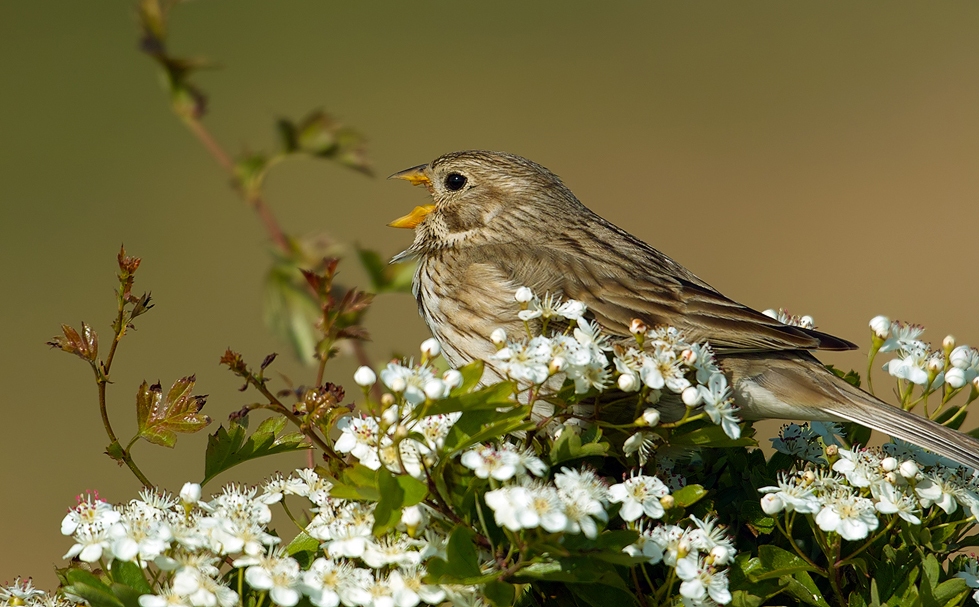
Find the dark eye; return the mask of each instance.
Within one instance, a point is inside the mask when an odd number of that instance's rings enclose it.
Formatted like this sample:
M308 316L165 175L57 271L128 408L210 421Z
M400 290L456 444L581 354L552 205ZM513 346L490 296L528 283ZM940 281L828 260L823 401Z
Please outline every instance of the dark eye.
M445 180L445 186L450 190L457 191L464 187L467 181L466 177L457 173L450 173Z

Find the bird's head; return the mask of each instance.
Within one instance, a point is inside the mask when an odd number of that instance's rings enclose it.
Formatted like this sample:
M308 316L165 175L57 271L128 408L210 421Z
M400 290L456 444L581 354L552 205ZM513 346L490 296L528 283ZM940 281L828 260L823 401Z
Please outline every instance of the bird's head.
M543 167L522 157L502 152L462 151L444 155L427 164L418 166L396 173L390 177L426 186L432 196L432 203L416 207L412 212L390 223L392 227L415 229L415 242L399 258L422 254L437 249L525 241L527 232L540 239L539 231L527 226L548 225L550 216L566 215L572 207L583 208L558 177Z

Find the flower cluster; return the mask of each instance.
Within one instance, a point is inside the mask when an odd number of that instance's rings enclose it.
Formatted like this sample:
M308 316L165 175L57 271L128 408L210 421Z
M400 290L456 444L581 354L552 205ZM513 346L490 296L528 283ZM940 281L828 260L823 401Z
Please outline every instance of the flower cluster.
M924 388L929 393L947 384L950 389L958 390L970 384L974 386L974 392L979 389L979 351L967 345L956 345L954 337L948 335L943 341L941 350L937 350L919 339L924 330L923 326L888 320L885 316L877 316L869 322L873 333L875 352L887 353L894 352L896 357L884 363L883 369L896 378Z
M732 438L740 437L739 422L726 378L721 372L708 345L688 343L679 331L671 327L649 328L637 319L631 324L632 341L613 343L596 322L586 320L587 308L580 302L572 300L564 302L549 293L540 298L523 286L514 296L523 308L517 315L526 323L527 335L509 338L501 328L491 338L499 349L493 358L497 368L508 378L524 385L558 387L565 378L573 380L575 394L600 392L613 385L625 393L639 392L640 403L657 404L665 391L679 396L688 410L684 417L690 417L697 408ZM535 335L528 321L541 318L540 334ZM548 336L548 327L555 330Z
M784 511L815 515L815 523L824 531L837 533L845 540L862 540L879 527L878 515L893 515L913 525L921 525L921 512L935 506L950 515L960 506L974 515L979 514L979 482L964 468L906 443L892 442L879 449L859 448L851 450L838 448L830 471L823 468L780 474L777 486L762 487L761 507L767 514L774 515Z

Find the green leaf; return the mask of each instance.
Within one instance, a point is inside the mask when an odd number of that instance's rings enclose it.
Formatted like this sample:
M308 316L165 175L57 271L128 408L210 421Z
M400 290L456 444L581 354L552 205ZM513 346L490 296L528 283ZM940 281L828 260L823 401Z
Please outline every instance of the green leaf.
M861 382L860 376L854 369L846 372L831 365L825 365L828 370L854 387L860 388Z
M708 494L707 492L700 484L689 484L672 494L677 506L686 508L692 505Z
M462 411L466 412L484 410L495 411L500 408L513 407L518 404L512 398L514 387L511 382L500 382L470 393L453 396L434 402L424 409L425 415L436 415Z
M791 596L799 600L808 605L812 605L815 607L830 607L820 591L811 577L807 572L801 571L791 576L781 576L780 581L783 585L782 592Z
M88 602L91 607L127 607L112 591L110 587L104 583L90 572L78 569L71 569L66 574L68 584L61 589L65 593L79 597Z
M430 574L436 583L456 583L465 584L469 580L480 578L482 574L479 566L478 557L474 542L475 534L472 529L464 525L458 525L451 531L446 547L446 560L436 557L429 560L427 567Z
M494 409L465 411L458 421L453 425L444 442L444 449L449 457L460 451L465 449L474 444L483 442L518 431L531 429L537 426L532 422L525 421L530 412L528 406L519 406L507 411L499 412Z
M956 416L960 412L961 408L960 406L952 406L942 412L935 420L938 423L945 425L950 428L958 430L965 421L967 415L960 415L953 422L946 424L946 422Z
M631 594L629 585L624 581L613 564L589 557L567 557L548 562L536 563L518 571L515 575L515 580L524 581L542 580L563 582L575 584L575 591L581 588L580 584L599 584L618 589L627 593Z
M483 590L483 594L495 607L508 607L514 604L516 596L516 588L511 584L495 580L484 585Z
M403 508L413 506L421 502L428 494L427 486L420 481L406 474L396 476L383 467L378 471L377 482L380 498L374 511L375 522L373 528L374 535L379 537L395 527L400 521Z
M315 355L316 346L320 337L315 327L322 314L319 305L313 297L295 265L285 260L273 265L266 278L264 293L264 320L269 329L278 337L288 342L292 347L297 357L306 364L310 365L316 362Z
M191 396L195 383L194 375L175 381L165 396L159 383L150 386L145 380L138 390L136 400L138 436L154 444L173 448L177 439L176 433L194 433L206 427L211 421L209 417L199 413L206 400L205 396Z
M598 430L594 432L589 431L586 435L588 440L584 441L577 426L565 426L559 438L555 441L550 453L551 465L571 460L594 456L606 456L611 446L606 442L601 442L602 435L600 428L594 427Z
M691 431L681 434L674 434L670 439L670 444L674 446L706 447L719 448L724 448L746 446L757 446L757 442L753 438L744 437L736 439L732 439L725 434L721 426L711 424L702 426Z
M366 501L378 501L381 497L379 486L379 471L372 470L358 463L344 470L341 479L336 482L330 491L330 495L336 498Z
M454 396L468 393L477 387L482 377L484 370L484 362L481 360L476 360L458 369L463 379L461 384L451 391L451 395Z
M143 574L141 569L136 563L114 560L110 566L112 580L118 584L126 585L136 591L139 595L152 593L153 591Z
M272 417L263 421L255 431L246 439L246 429L236 422L230 422L228 430L221 426L214 434L209 435L206 451L204 477L201 484L205 484L221 473L240 463L254 459L276 454L306 450L310 448L300 433L280 434L288 421L283 417Z
M767 544L759 547L759 554L758 561L762 567L748 573L748 578L752 581L760 581L770 579L779 578L786 575L791 576L799 572L810 572L815 570L798 556L774 545Z
M410 292L413 278L417 267L415 262L386 263L376 251L362 248L358 246L357 251L359 259L371 282L371 287L376 293L397 292Z
M761 534L770 534L776 527L776 519L765 513L761 508L759 500L748 500L743 503L740 511L741 517L752 529Z

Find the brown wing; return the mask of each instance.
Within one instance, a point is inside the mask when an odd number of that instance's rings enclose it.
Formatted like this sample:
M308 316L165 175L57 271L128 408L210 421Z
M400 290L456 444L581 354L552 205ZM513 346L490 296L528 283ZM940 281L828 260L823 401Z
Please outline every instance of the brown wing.
M535 243L534 247L495 245L480 247L475 257L496 265L516 284L529 286L539 294L546 292L558 293L586 304L596 320L611 333L626 336L632 320L638 318L650 326L669 325L682 330L691 341L708 341L718 351L810 350L814 349L845 350L857 348L854 344L821 332L785 325L755 310L728 299L674 261L620 229L595 216L597 220L579 226L579 231L565 234L549 242Z

